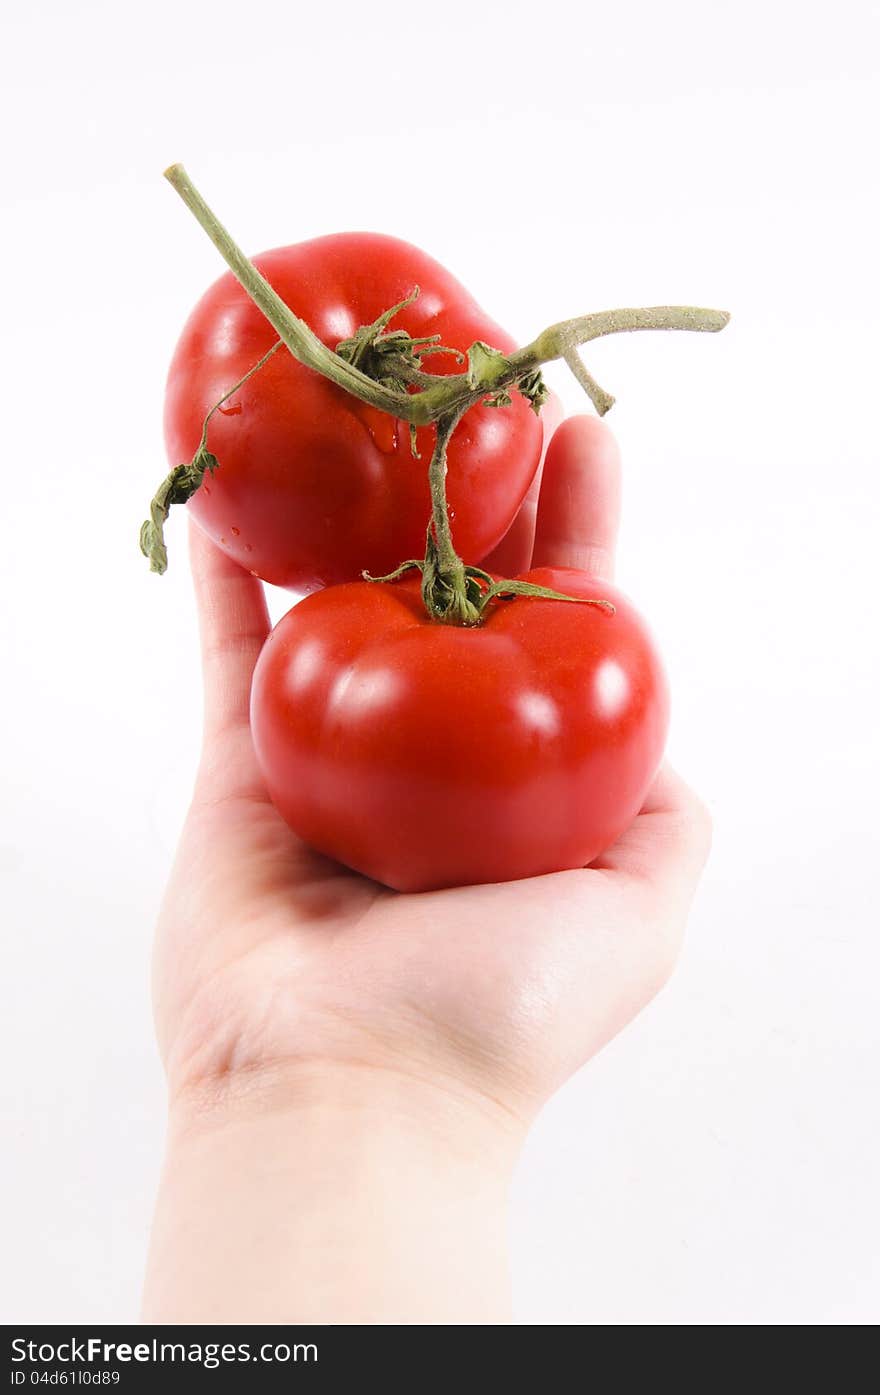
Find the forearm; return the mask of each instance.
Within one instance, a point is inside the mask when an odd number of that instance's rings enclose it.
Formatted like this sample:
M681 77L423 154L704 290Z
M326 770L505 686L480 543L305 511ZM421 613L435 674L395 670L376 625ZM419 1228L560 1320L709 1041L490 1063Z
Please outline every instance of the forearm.
M509 1319L506 1244L508 1183L519 1141L517 1127L444 1090L365 1070L289 1079L283 1075L210 1106L190 1098L172 1107L167 1157L157 1205L145 1291L144 1318L151 1322L418 1323L498 1323Z

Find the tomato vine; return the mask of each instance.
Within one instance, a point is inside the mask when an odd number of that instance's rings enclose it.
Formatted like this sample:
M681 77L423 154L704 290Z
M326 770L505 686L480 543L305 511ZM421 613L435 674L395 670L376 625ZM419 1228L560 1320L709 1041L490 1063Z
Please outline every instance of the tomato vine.
M551 325L525 346L507 355L477 339L465 353L442 346L437 335L412 338L405 330L388 328L396 314L414 301L419 288L333 349L321 341L307 323L295 314L233 240L179 164L166 170L166 177L215 245L239 282L278 334L279 340L206 414L200 443L191 462L174 467L152 500L149 519L141 526L140 546L154 571L163 572L168 564L162 528L172 505L187 500L220 463L207 447L207 427L214 412L284 344L296 359L367 404L409 424L414 455L416 427L434 424L437 436L429 468L432 513L424 558L407 560L381 580L394 580L413 568L421 571L423 600L431 619L459 625L479 625L489 603L502 596L533 595L614 609L609 602L570 596L520 580L497 580L478 567L465 565L454 548L445 488L447 448L452 435L465 413L479 403L503 409L516 391L538 412L547 396L540 369L546 362L564 361L602 416L615 401L594 379L581 360L579 348L594 339L622 332L657 330L717 332L728 323L728 313L686 305L619 309L580 316ZM454 354L463 370L438 377L422 371L421 358L436 353Z

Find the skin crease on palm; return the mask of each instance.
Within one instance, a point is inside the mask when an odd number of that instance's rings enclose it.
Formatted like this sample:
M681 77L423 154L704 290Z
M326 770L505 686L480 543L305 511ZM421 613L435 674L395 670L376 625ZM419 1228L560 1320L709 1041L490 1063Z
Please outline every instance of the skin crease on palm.
M688 907L709 847L709 820L700 801L671 769L661 769L639 817L613 848L591 867L517 882L411 895L396 894L312 852L283 823L264 793L248 729L250 678L269 625L262 587L191 527L191 557L201 628L205 689L204 747L192 802L160 918L155 958L155 1006L159 1041L169 1080L172 1115L212 1119L259 1100L285 1101L302 1087L320 1093L329 1078L388 1079L454 1101L520 1142L531 1120L553 1092L639 1012L665 982L676 960ZM619 514L620 470L615 440L596 417L574 417L556 428L540 481L489 566L509 576L532 564L574 566L610 579Z

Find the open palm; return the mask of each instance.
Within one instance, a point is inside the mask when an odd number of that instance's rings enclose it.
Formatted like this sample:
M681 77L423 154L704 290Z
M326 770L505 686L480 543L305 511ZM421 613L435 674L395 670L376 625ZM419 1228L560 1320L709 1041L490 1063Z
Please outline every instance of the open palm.
M663 984L675 960L686 911L708 847L708 820L697 798L667 769L659 774L641 815L612 849L593 867L516 882L410 895L394 893L310 851L278 817L263 788L249 733L248 704L252 671L269 627L262 587L193 528L192 561L201 622L206 698L203 760L160 920L156 956L156 1009L159 1034L173 1093L195 1088L221 1092L292 1064L362 1067L425 1079L528 1119L562 1081L621 1028ZM509 575L530 565L575 566L610 577L619 500L619 470L614 442L597 418L567 421L553 436L540 486L499 551L498 568Z

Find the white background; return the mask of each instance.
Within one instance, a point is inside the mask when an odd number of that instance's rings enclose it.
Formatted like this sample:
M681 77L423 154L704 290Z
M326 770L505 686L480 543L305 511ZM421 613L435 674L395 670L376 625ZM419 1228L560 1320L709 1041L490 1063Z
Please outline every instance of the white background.
M184 314L222 266L160 174L179 158L249 251L348 227L387 230L423 246L454 270L499 321L524 338L561 316L618 305L681 301L729 308L735 317L723 336L637 336L592 346L587 362L619 400L610 420L625 450L626 484L620 579L659 632L675 690L672 755L713 806L717 838L678 977L650 1010L561 1093L538 1123L518 1175L514 1208L514 1282L520 1321L598 1324L847 1324L880 1316L878 1068L878 435L877 7L870 3L591 3L248 3L55 3L8 18L2 53L2 319L3 811L3 1320L123 1321L134 1317L162 1142L163 1088L151 1034L148 975L151 928L195 765L200 699L182 517L172 522L170 574L150 576L134 542L147 499L166 468L159 426L165 368ZM584 404L565 372L551 376L572 411Z

